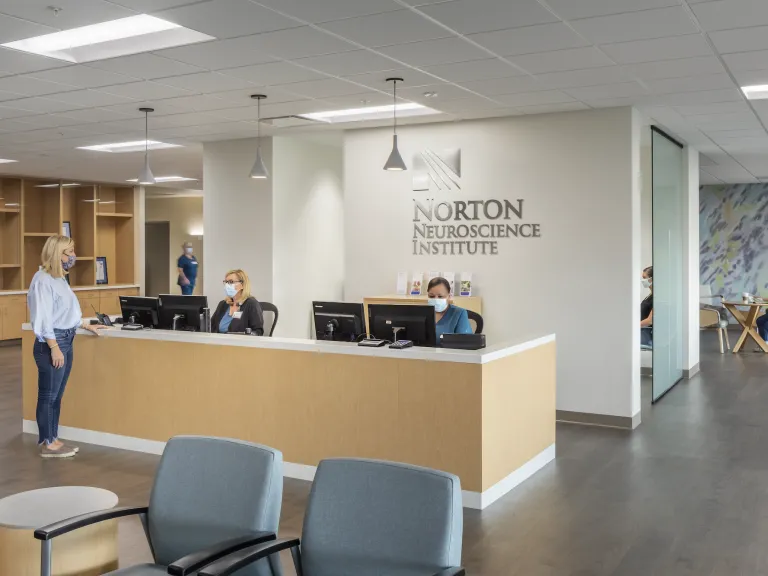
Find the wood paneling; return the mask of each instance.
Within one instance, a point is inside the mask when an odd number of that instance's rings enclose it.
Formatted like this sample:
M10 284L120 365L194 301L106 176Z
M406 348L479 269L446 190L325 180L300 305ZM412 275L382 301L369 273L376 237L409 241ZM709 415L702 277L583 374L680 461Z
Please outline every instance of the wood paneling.
M7 296L0 296L0 320L2 323L2 331L0 334L0 340L20 339L22 335L22 326L27 320L27 311L26 296L22 295L11 295Z
M97 291L99 299L99 311L103 314L114 315L118 315L121 313L121 309L119 301L119 295L118 290L100 290Z

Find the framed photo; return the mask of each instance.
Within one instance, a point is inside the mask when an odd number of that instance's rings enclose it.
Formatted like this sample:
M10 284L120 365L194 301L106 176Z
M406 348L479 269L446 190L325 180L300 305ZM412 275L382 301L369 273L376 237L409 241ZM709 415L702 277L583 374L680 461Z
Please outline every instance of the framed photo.
M108 272L107 261L106 257L96 257L96 281L97 285L104 285L108 284Z
M71 223L67 221L66 220L63 224L62 231L62 235L70 238L72 237L71 232Z

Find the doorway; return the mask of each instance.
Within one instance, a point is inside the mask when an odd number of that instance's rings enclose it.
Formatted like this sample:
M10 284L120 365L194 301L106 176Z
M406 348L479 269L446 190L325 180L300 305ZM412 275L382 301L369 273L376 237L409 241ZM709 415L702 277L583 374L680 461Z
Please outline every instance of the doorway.
M170 222L146 222L145 227L145 295L155 297L161 294L169 294L171 269L170 255Z

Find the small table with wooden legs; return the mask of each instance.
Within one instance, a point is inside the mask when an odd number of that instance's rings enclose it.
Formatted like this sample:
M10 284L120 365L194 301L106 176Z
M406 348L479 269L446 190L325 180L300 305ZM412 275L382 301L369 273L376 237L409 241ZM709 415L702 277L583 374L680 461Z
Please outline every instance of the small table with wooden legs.
M757 318L762 308L768 307L768 302L763 302L747 304L742 302L728 302L724 301L723 305L734 317L744 330L733 349L733 353L738 353L743 347L748 337L751 337L765 353L768 353L768 345L760 336L755 328ZM749 309L746 313L738 309L738 307L745 307Z
M111 491L90 487L69 486L40 489L16 494L0 500L0 576L41 576L41 542L33 537L34 530L78 515L114 508L119 500ZM96 576L118 568L117 520L110 520L63 535L53 541L52 558L52 576Z

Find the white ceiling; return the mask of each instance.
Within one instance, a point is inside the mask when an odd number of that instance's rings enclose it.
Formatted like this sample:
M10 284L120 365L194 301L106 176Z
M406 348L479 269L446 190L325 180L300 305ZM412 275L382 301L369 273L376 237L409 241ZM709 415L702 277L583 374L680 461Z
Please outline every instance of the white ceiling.
M150 118L150 137L185 146L151 153L154 174L202 178L201 142L255 136L256 112L250 93L266 93L262 116L279 116L390 102L387 76L404 76L400 97L438 108L443 114L404 121L421 122L504 116L632 105L703 152L702 182L752 182L768 177L768 101L747 102L738 88L740 84L768 84L768 0L57 0L0 0L0 43L145 12L216 37L216 41L78 65L0 48L0 156L21 161L3 166L3 172L41 176L114 181L136 177L141 161L140 154L107 154L77 150L78 146L142 139L144 123L139 106L157 108ZM299 130L262 125L264 134ZM49 5L62 8L57 17Z

